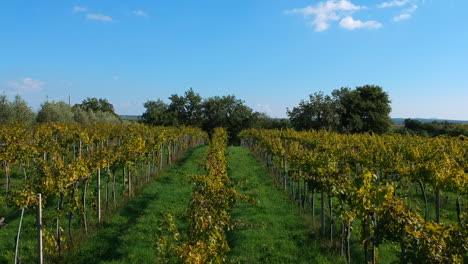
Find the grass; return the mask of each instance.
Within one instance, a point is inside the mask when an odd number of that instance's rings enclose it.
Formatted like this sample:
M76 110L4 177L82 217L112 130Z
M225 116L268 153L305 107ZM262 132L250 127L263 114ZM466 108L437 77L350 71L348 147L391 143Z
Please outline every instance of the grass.
M257 225L256 227L251 227L236 229L228 234L229 243L231 250L228 257L235 263L345 263L344 259L320 251L320 240L316 239L316 234L308 221L307 217L303 216L282 190L277 189L273 180L268 171L253 155L248 149L239 147L228 147L228 153L229 175L232 181L236 183L241 194L246 195L258 201L257 205L242 202L232 211L233 217L250 224Z

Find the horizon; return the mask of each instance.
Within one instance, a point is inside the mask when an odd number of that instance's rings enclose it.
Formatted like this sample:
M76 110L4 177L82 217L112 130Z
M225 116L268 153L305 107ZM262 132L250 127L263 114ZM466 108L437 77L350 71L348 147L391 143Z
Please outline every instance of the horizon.
M264 112L274 118L286 118L286 108L296 107L300 100L306 100L311 93L322 91L328 95L334 89L372 84L382 86L392 101L392 118L415 118L453 120L468 120L468 77L467 54L468 36L464 27L468 22L464 12L468 2L460 1L401 0L371 1L367 0L313 1L298 0L286 1L243 1L233 4L209 0L195 2L187 1L171 1L156 3L149 1L91 1L57 2L48 0L39 2L19 1L3 3L0 13L0 33L5 38L0 47L0 91L11 98L18 93L37 112L39 105L47 100L68 102L69 93L73 104L79 103L88 97L104 98L113 104L118 115L142 115L145 101L160 99L167 103L170 94L182 94L191 87L204 98L213 96L234 95L255 111Z

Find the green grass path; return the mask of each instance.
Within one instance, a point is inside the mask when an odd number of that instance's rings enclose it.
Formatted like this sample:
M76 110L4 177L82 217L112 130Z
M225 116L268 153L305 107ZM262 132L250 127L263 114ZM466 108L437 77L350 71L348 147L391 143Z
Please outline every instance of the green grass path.
M185 213L191 197L192 185L189 178L178 171L183 171L189 174L203 173L201 165L207 153L207 147L196 147L187 153L172 167L163 172L156 180L148 185L131 200L126 207L108 219L98 227L96 233L81 243L80 247L73 252L69 252L63 262L70 263L155 263L156 257L156 244L159 221L163 220L163 214L167 212L172 214L178 220ZM186 223L176 221L178 227L186 228Z
M242 193L259 201L259 205L253 205L240 201L238 207L233 210L233 217L252 224L261 224L261 227L238 229L231 231L228 235L229 242L231 249L229 256L234 263L325 263L343 263L341 259L331 257L327 257L320 252L318 243L305 217L300 214L296 206L292 205L286 194L275 186L274 182L268 171L253 155L248 149L240 147L228 147L229 177L237 184L236 189Z

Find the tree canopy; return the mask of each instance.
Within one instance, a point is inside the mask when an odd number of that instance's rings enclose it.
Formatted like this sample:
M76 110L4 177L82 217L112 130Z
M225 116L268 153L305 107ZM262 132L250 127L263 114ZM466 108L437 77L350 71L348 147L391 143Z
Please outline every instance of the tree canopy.
M256 116L254 112L250 107L246 106L242 100L238 99L232 95L219 97L220 96L211 97L205 100L203 104L203 114L204 118L203 129L210 132L217 127L222 127L227 129L229 135L233 137L239 133L243 129L252 127L256 119Z
M155 102L150 100L145 103L144 104L144 108L145 106L146 110L142 115L140 119L140 122L147 124L166 126L164 125L170 125L170 121L167 117L168 113L168 105L158 98Z
M70 106L64 102L61 101L57 102L46 102L42 104L36 118L37 122L44 123L51 122L70 123L74 122L74 115Z
M230 137L235 140L236 135L243 129L254 127L259 124L268 124L274 127L273 121L269 122L265 120L265 115L253 111L250 107L246 106L242 100L238 99L233 95L223 96L216 96L203 99L199 94L194 92L191 88L182 95L174 94L169 97L170 102L168 105L159 99L155 101L147 101L144 105L146 110L140 119L140 122L153 125L182 126L183 125L201 127L210 134L216 126L226 128Z
M35 114L25 101L18 95L15 96L13 101L9 100L6 95L0 95L0 124L4 124L10 122L26 122L24 123L34 122Z
M66 103L62 101L58 102L46 102L42 104L35 121L45 123L43 122L77 123L86 125L94 123L122 123L121 118L113 111L114 107L105 99L87 98L89 99L84 100L82 104L77 104L71 107Z
M308 101L301 100L298 106L293 108L292 110L287 109L287 113L290 119L292 126L298 130L317 129L325 129L331 131L336 130L338 127L339 121L337 108L338 104L336 100L330 96L326 95L322 92L310 94Z
M168 111L171 124L175 126L181 125L194 126L201 127L203 119L202 116L202 98L199 94L194 92L191 87L182 97L176 94L171 95L169 98L171 102L168 107L167 111Z
M118 115L115 112L114 107L107 99L97 98L92 98L88 97L87 99L83 100L81 104L76 104L72 107L76 108L78 107L84 109L82 110L88 111L90 110L94 112L105 112L110 113L114 115Z
M391 109L389 96L380 86L370 85L366 85L357 87L353 90L349 88L343 88L332 91L331 96L320 93L315 93L309 96L309 101L302 100L297 107L287 111L289 117L292 125L296 130L318 129L322 129L347 133L357 133L368 132L383 133L389 131L392 122L389 116Z
M411 119L404 119L404 127L397 132L404 134L413 134L421 136L428 136L433 137L442 135L457 136L461 135L468 136L468 124L460 124L450 123L446 121L439 122L437 121L429 122L425 123L417 120Z

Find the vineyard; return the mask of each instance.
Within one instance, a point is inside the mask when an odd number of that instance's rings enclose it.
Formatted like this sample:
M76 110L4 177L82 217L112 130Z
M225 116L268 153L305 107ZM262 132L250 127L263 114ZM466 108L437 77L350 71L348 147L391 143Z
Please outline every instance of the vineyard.
M142 125L121 125L99 124L89 126L48 123L32 126L19 124L0 126L0 159L6 187L0 193L0 263L290 263L390 263L385 257L404 263L462 263L468 259L468 216L464 203L468 198L468 139L464 137L445 137L427 138L400 135L340 134L322 131L297 132L292 130L244 130L240 135L242 147L227 147L228 135L225 129L215 129L209 141L207 134L196 128L149 127ZM259 160L265 164L255 167Z
M2 243L1 251L6 253L1 256L0 262L31 263L45 260L59 261L65 249L73 247L75 235L86 234L91 225L99 224L102 220L103 214L111 211L132 197L138 189L147 183L166 166L171 165L188 149L205 142L206 134L200 130L191 128L152 128L141 125L119 125L99 124L87 127L75 125L46 124L29 127L19 124L0 127L0 157L5 177L5 187L0 198L2 220L2 224L8 223L11 217L20 217L14 249ZM32 220L23 228L29 233L22 247L21 232L25 213L37 215L36 225L31 225ZM37 238L32 234L37 225ZM21 257L21 252L26 253L25 257Z
M399 258L402 263L462 263L468 251L468 236L467 213L462 208L462 200L466 200L468 179L468 141L465 137L451 138L425 138L391 135L343 135L321 131L311 132L249 130L242 132L243 144L257 154L271 170L277 182L288 192L301 208L310 207L311 214L315 217L315 195L320 193L321 221L321 236L327 238L332 250L337 249L351 263L351 251L350 238L353 229L359 226L359 240L363 246L364 262L376 263L378 259L378 249L381 244L392 241L400 246ZM455 204L456 212L455 219L441 214L442 193L445 194L445 206L450 202ZM433 194L436 219L429 219L429 197ZM413 195L414 186L419 186L423 204L419 204ZM324 214L328 203L328 217ZM449 200L449 196L457 198Z

